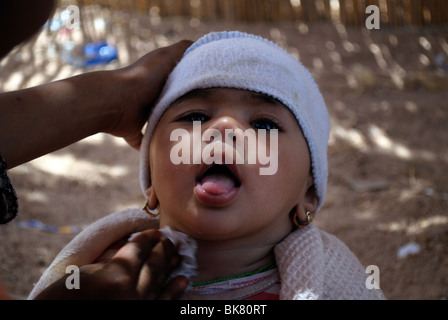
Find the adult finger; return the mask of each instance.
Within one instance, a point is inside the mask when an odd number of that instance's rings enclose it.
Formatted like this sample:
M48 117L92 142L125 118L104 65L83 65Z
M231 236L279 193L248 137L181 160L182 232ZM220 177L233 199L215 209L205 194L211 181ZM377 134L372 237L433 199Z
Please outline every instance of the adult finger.
M140 233L131 240L117 252L114 256L109 262L117 264L124 268L126 273L130 275L137 281L142 267L145 262L150 254L152 250L161 239L161 234L158 230L152 229L150 230L146 230Z
M170 72L180 60L187 49L193 42L189 40L182 40L169 46L163 47L155 50L147 54L140 59L137 63L141 66L146 67L150 69L149 71L153 71L154 67L164 68L166 74L169 74Z
M125 140L128 144L130 146L137 151L140 151L141 143L142 143L143 135L141 132L137 132L135 135L126 137ZM145 118L147 118L146 116Z
M179 266L181 259L177 252L176 248L169 239L164 239L154 247L148 258L142 267L137 287L142 296L152 299L157 297L165 284L170 274Z
M185 276L178 276L173 279L170 282L163 290L161 294L159 295L158 300L175 300L180 299L183 295L187 287L188 287L189 281Z

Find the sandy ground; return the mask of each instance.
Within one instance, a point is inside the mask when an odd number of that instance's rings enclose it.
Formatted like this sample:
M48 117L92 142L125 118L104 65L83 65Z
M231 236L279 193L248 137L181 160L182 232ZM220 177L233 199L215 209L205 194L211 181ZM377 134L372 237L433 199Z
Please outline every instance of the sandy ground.
M330 171L327 201L314 222L320 227L340 237L355 253L365 266L376 265L380 271L380 285L388 299L448 299L448 211L448 72L437 68L437 57L446 68L443 58L448 55L448 28L410 28L390 29L383 27L379 30L353 29L326 23L307 25L296 22L276 24L258 23L251 24L202 21L178 18L142 17L121 12L115 13L96 11L94 16L99 22L90 25L90 37L74 32L45 30L26 45L16 50L0 63L0 90L9 91L88 71L67 65L60 57L61 46L69 37L80 43L105 39L119 48L119 60L101 68L116 68L130 63L149 50L172 43L183 38L195 39L210 31L238 29L270 38L298 57L312 72L321 88L331 114L332 131L329 149L329 165ZM25 297L57 253L74 235L31 228L22 226L33 219L55 227L71 226L82 227L109 213L125 208L141 206L143 202L138 180L138 154L120 140L110 136L100 134L11 170L10 175L20 199L20 213L16 220L0 229L0 282L16 297ZM416 250L407 256L399 256L400 249L409 244Z

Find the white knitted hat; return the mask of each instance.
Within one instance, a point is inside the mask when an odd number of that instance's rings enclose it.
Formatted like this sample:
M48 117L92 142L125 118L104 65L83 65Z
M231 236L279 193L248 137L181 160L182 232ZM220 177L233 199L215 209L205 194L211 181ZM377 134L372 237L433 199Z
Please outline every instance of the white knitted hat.
M244 89L268 95L282 102L295 116L307 142L310 151L312 170L320 208L325 200L328 170L327 151L330 127L329 115L322 96L315 82L310 74L297 59L275 44L258 36L234 31L236 32L220 32L207 34L194 43L186 52L169 77L161 94L150 116L141 147L140 174L140 180L143 191L150 187L149 148L151 138L157 124L166 110L179 98L192 90L218 87Z

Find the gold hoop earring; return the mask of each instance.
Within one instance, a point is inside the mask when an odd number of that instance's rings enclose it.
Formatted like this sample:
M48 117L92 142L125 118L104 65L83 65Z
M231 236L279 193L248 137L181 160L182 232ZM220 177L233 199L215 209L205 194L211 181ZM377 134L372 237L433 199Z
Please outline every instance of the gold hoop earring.
M149 208L149 205L147 200L146 202L143 208L142 208L148 215L152 217L156 217L160 214L160 210L158 205L153 209Z
M296 212L293 217L293 221L295 225L299 228L303 228L309 225L313 220L313 218L311 212L307 211L306 210L306 215L307 221L305 222L300 221L300 220L298 217L298 213Z

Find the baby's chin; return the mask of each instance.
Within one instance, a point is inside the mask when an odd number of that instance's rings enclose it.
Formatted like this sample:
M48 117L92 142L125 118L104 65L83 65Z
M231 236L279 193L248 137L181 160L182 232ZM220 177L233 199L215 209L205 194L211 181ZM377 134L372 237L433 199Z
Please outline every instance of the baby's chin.
M219 221L200 221L196 223L189 221L189 223L185 225L181 225L177 224L169 227L172 229L183 233L197 240L202 241L223 241L232 240L241 236L240 232L241 226L236 223L232 225L229 223L219 223Z
M161 206L160 227L169 226L173 229L184 233L198 240L211 241L230 240L243 236L247 233L252 232L251 227L254 223L249 220L256 218L249 213L254 211L249 209L254 208L253 204L242 195L229 206L223 207L215 207L205 206L194 199L190 199L184 203L176 203L175 207L171 208L169 203L164 203L163 209ZM182 214L178 214L182 207Z

